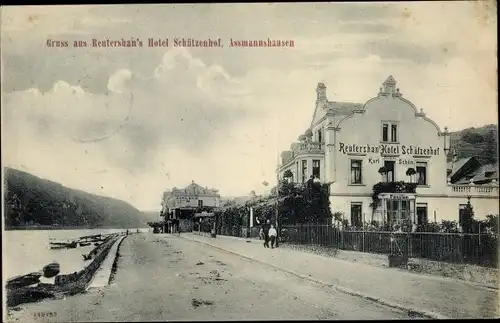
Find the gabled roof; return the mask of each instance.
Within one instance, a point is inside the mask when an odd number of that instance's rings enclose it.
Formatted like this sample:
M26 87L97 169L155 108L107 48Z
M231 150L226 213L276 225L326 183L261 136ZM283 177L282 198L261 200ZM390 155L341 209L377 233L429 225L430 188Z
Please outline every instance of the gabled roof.
M197 195L210 196L214 196L218 195L217 190L213 189L210 189L206 187L205 188L198 184L193 181L193 182L184 188L183 189L179 189L173 188L172 193L179 196L182 195Z
M451 167L452 171L450 175L451 176L452 176L457 173L460 169L472 159L476 157L466 157L468 158L463 158L453 162L451 162Z
M391 85L395 85L396 84L396 80L394 79L392 75L390 75L383 84Z
M461 174L459 178L455 178L454 184L470 184L472 180L472 182L476 184L481 184L490 182L494 179L498 181L498 164L494 163L492 164L480 165L475 157L471 157L467 158L464 158L457 161L453 164L453 168L452 172L451 177L457 174L471 161L475 161L478 166L474 169L468 171L468 172Z
M494 179L498 181L498 164L488 164L482 166L474 172L474 177L471 179L475 182L488 182Z
M328 101L327 106L328 111L332 112L336 115L349 115L353 113L357 110L361 110L364 104L347 102L342 102Z
M356 110L362 110L364 104L358 103L347 102L327 101L326 104L326 109L321 106L316 106L311 123L311 127L324 117L328 112L333 113L333 115L338 115L345 116L353 114Z

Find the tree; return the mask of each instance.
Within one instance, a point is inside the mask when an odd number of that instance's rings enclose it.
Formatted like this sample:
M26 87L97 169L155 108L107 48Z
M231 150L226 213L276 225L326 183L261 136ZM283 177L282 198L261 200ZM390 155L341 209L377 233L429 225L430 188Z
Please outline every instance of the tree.
M414 174L415 176L416 172L414 168L408 168L406 172L406 175L410 177L410 182L413 182L413 179L412 181Z
M483 163L494 163L497 161L498 151L498 142L497 144L498 131L495 130L497 129L492 129L485 134L483 138L483 149L484 149L481 157L483 158L478 159Z
M342 212L334 212L333 215L334 222L337 224L341 224L344 216L344 213Z
M293 172L292 174L291 169L290 171L289 169L285 171L283 175L283 176L285 179L289 179L293 177Z
M486 220L484 222L485 226L485 230L487 230L488 232L497 233L498 235L499 231L499 215L497 214L490 214L486 216Z
M478 144L483 142L484 138L482 135L476 132L473 131L475 130L474 128L470 128L470 129L465 130L461 137L462 140L468 143L473 144Z
M458 228L456 221L444 220L442 220L441 225L441 231L445 233L457 233L458 231L457 226Z
M332 216L330 209L329 192L329 184L312 183L314 184L310 187L305 187L294 183L280 182L280 196L282 200L279 204L279 213L281 218L286 220L288 224L307 223L326 223Z
M466 206L460 213L459 223L462 229L462 232L467 233L472 233L474 228L474 213L473 208L470 202L470 197L469 195L468 200Z

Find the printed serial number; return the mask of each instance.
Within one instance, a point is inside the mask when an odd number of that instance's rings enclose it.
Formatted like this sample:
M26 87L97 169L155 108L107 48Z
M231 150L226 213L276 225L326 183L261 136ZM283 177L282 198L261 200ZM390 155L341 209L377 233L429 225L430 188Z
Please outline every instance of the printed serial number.
M37 312L33 313L33 316L37 318L44 317L55 317L57 316L57 312Z

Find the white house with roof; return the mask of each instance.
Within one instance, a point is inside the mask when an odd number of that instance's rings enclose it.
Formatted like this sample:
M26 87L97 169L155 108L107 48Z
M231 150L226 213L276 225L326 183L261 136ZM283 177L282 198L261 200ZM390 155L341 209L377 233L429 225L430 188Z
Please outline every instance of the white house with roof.
M221 198L217 189L204 187L192 181L192 183L185 187L180 189L175 187L171 190L165 191L162 196L162 209L161 213L165 218L166 221L174 219L180 220L181 229L189 231L192 224L192 220L196 212L202 210L212 210L221 206Z
M193 181L193 182L184 188L179 189L175 187L170 191L164 191L162 198L162 208L163 214L173 210L187 211L196 210L200 208L215 208L220 206L221 197L216 189L210 189L207 187L203 187Z
M364 222L378 221L396 223L409 218L414 225L424 221L459 220L459 211L466 203L469 195L477 218L483 218L488 214L498 214L498 186L495 178L485 185L479 182L454 183L453 173L448 170L447 156L450 150L450 136L445 126L444 131L421 110L404 97L396 85L395 80L391 75L383 84L376 96L363 103L336 102L327 100L326 85L319 83L316 90L317 94L316 105L310 127L290 149L281 153L281 164L278 171L281 178L286 172L294 182L304 182L312 176L319 178L321 182L330 183L330 199L332 212L342 212L351 224L359 226ZM416 191L412 193L380 193L375 204L372 199L374 184L381 183L408 182L416 184Z

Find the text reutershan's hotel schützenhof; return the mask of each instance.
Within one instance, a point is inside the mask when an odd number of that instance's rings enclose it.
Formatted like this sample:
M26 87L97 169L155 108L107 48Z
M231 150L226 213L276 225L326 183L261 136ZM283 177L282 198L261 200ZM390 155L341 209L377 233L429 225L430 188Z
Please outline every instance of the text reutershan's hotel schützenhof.
M148 38L145 40L135 37L128 39L101 39L93 38L89 40L61 40L47 39L47 47L81 47L104 48L114 48L121 47L125 48L138 47L199 47L204 48L225 47L225 42L229 47L261 47L266 48L281 47L295 47L295 40L279 40L270 38L255 40L238 40L231 38L224 42L219 38L199 39L182 37L170 38Z

